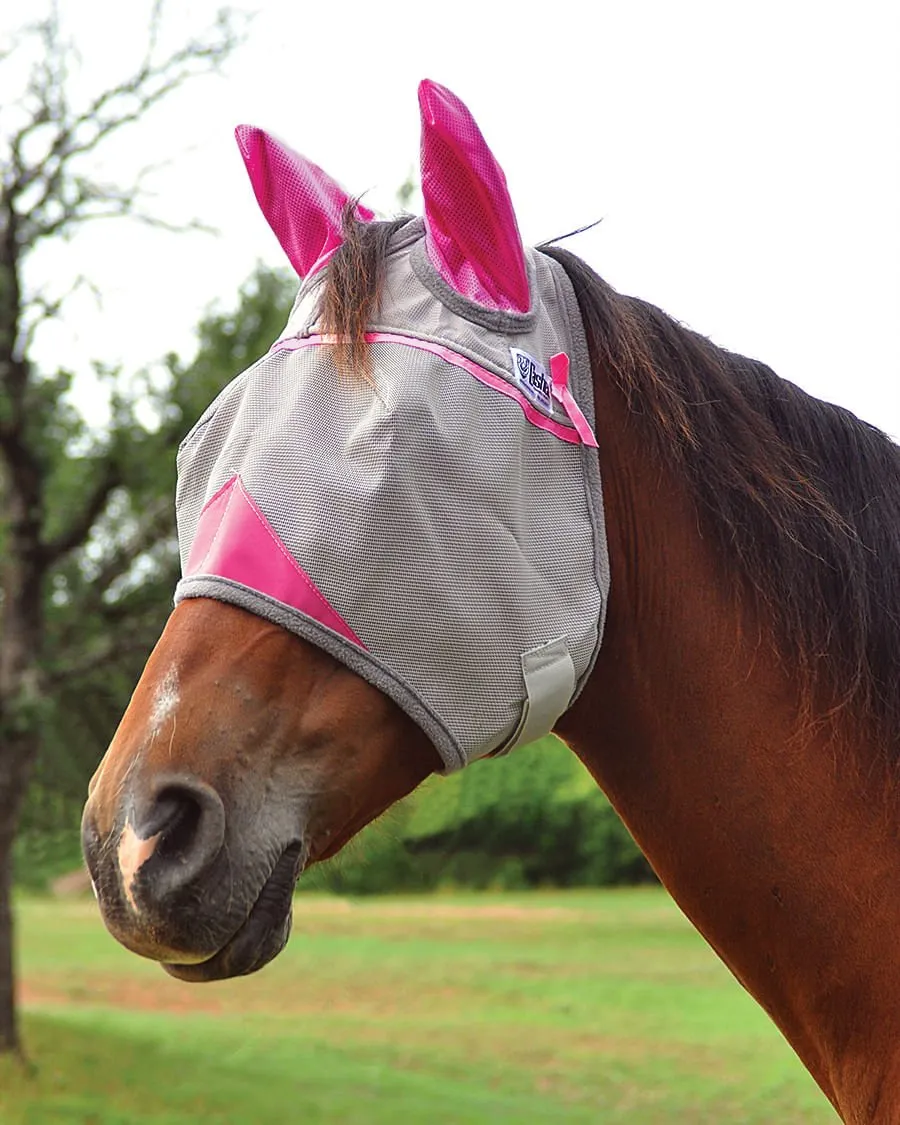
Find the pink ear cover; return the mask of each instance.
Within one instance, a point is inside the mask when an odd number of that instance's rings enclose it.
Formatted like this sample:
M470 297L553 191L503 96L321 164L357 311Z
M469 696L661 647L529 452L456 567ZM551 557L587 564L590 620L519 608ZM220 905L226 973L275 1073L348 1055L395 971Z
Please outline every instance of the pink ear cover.
M349 198L340 186L320 168L266 132L254 126L239 125L234 132L260 207L298 275L303 279L321 267L342 242L341 226L342 212ZM370 222L374 216L370 209L357 205L357 217Z
M419 85L419 101L422 121L421 170L429 258L447 283L460 294L485 307L505 311L528 312L530 301L523 246L504 175L468 109L451 91L427 79Z

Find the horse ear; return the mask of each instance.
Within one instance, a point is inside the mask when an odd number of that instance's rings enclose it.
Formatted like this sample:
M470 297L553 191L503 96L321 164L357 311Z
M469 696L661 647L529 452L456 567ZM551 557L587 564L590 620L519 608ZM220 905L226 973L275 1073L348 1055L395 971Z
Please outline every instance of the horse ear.
M422 123L421 167L428 254L445 281L460 294L486 307L507 311L527 312L531 304L522 242L503 173L466 106L451 91L426 79L419 85L419 101Z
M350 196L320 168L259 128L240 124L234 132L260 207L300 278L304 278L323 266L342 241L342 214ZM356 217L369 222L375 215L367 208L357 205Z

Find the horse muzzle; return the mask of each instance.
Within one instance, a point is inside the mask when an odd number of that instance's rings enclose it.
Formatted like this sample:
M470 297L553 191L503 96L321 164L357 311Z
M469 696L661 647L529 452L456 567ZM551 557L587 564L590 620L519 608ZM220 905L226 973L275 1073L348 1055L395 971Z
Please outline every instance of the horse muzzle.
M82 823L83 848L105 924L116 939L136 953L161 962L168 972L180 979L195 981L220 979L252 972L264 966L284 947L290 932L292 893L307 856L301 840L254 840L254 826L229 823L222 798L213 787L191 775L175 774L155 778L153 786L138 796L133 789L122 797L116 822L104 833L89 799ZM239 869L230 857L240 856Z

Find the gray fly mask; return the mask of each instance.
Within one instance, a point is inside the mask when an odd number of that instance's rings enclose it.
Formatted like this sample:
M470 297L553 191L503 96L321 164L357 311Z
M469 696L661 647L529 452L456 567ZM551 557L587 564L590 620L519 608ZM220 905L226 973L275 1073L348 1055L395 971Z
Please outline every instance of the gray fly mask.
M241 126L237 134L259 202L298 272L305 280L283 336L267 355L227 386L183 442L178 459L177 517L183 572L175 598L211 597L245 607L325 649L397 702L432 739L448 771L547 734L577 696L589 675L599 646L608 588L608 570L595 442L591 374L577 303L565 272L546 255L523 250L502 175L465 107L443 88L422 83L424 216L396 230L388 249L381 303L367 334L373 381L337 372L331 342L320 333L319 302L330 256L341 246L340 216L347 197L323 172L260 131Z

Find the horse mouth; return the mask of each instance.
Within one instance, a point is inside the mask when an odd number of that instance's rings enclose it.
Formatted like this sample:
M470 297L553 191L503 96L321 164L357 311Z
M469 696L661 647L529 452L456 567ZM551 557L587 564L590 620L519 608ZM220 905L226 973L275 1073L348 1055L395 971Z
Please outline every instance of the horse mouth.
M191 982L208 982L254 973L268 964L286 945L291 929L293 891L305 862L305 849L299 842L289 846L278 860L243 923L220 950L204 962L183 964L163 962L163 968L176 979Z

